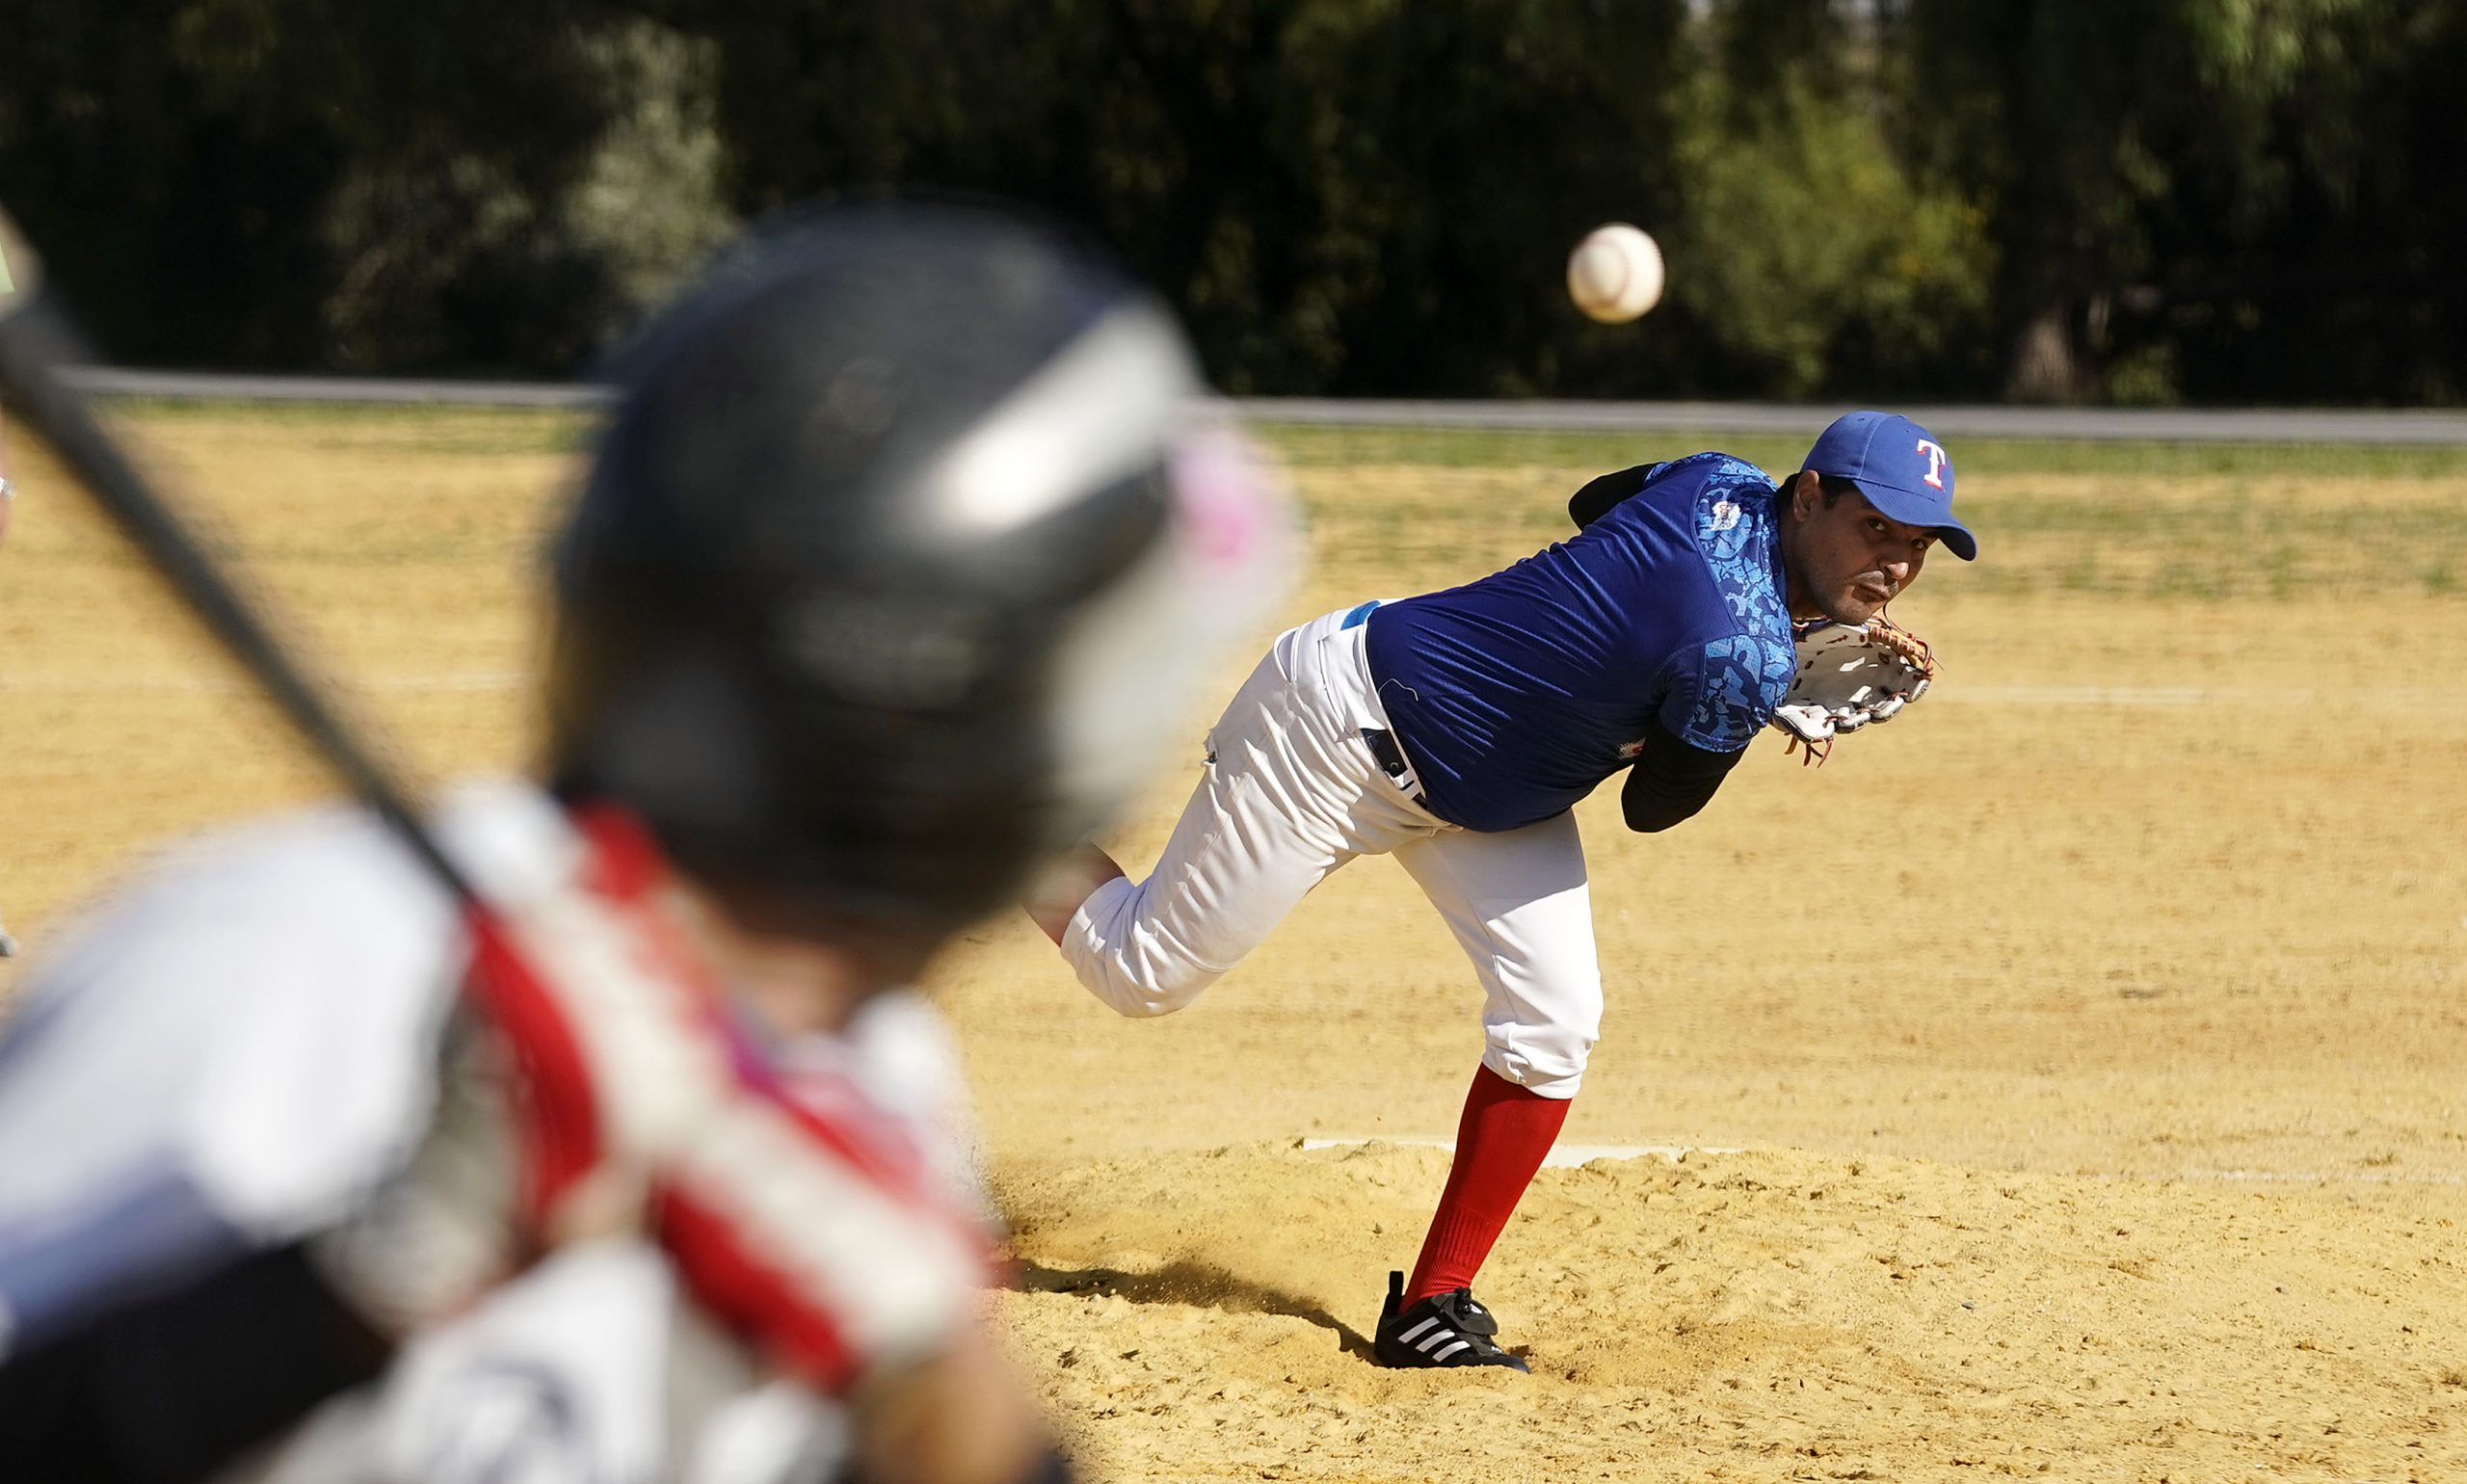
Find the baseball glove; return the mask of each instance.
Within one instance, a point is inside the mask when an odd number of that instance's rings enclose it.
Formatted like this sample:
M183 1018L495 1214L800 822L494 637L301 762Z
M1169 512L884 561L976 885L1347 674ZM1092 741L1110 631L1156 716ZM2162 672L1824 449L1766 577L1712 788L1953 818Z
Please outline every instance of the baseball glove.
M1805 763L1820 764L1829 754L1834 739L1873 722L1885 722L1924 694L1939 668L1926 642L1879 614L1859 626L1820 621L1795 625L1797 674L1770 724L1791 737L1791 752L1805 744Z

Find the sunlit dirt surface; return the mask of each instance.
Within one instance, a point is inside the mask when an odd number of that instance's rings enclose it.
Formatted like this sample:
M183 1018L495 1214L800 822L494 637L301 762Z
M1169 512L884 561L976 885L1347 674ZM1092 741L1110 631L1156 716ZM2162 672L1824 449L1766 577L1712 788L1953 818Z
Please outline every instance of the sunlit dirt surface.
M1093 1473L1126 1479L2456 1479L2467 1470L2467 688L2447 681L2438 642L2467 619L2467 456L2357 461L2002 451L1963 464L1983 562L1936 561L1896 615L1935 641L1948 668L1938 691L1889 727L1848 738L1819 771L1761 741L1704 816L1659 837L1627 835L1608 796L1582 808L1610 1011L1567 1141L1697 1150L1545 1172L1480 1281L1534 1375L1386 1373L1361 1357L1389 1267L1409 1265L1446 1169L1446 1138L1478 1049L1477 991L1448 934L1389 861L1349 865L1191 1010L1159 1021L1122 1021L1089 998L1022 918L985 924L936 974L967 1047L1021 1276L995 1308ZM579 422L529 414L135 410L128 420L432 774L523 766L538 543L574 472ZM0 913L38 965L51 930L135 848L203 822L324 791L325 782L22 437L15 524L0 562ZM1554 538L1567 491L1600 470L1704 443L1290 437L1316 558L1284 617L1472 578ZM1205 716L1193 716L1137 815L1111 840L1136 871L1154 855L1194 774Z

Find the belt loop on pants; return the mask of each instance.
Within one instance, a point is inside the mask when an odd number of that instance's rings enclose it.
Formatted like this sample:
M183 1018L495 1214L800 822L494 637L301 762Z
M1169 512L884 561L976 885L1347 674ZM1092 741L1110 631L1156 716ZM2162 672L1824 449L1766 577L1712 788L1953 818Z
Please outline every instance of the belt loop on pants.
M1360 734L1375 762L1388 777L1401 788L1405 787L1410 767L1392 732L1383 729L1360 729ZM1414 804L1428 808L1423 793L1418 789L1412 795Z

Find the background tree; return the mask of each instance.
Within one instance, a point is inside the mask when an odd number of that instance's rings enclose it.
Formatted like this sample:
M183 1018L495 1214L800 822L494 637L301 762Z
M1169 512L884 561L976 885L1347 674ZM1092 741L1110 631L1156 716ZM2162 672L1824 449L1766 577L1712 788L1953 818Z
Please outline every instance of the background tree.
M2467 7L2446 0L567 0L377 7L329 0L123 0L112 6L0 6L0 193L38 234L112 353L130 360L213 365L570 374L735 224L808 195L898 185L993 192L1040 204L1113 245L1187 316L1218 384L1243 392L2455 402L2467 347L2467 119L2449 98L2467 53ZM1671 258L1671 300L1640 326L1605 330L1575 315L1558 288L1563 254L1585 228L1621 218L1654 230Z
M2123 391L2136 400L2261 392L2340 395L2331 384L2253 362L2262 325L2316 323L2321 292L2374 277L2321 226L2393 212L2386 167L2369 208L2354 179L2384 141L2403 141L2406 124L2379 113L2386 89L2403 97L2429 54L2402 60L2388 44L2397 36L2454 33L2456 7L2384 0L1912 0L1885 11L1905 147L1914 164L1986 204L1999 255L1995 322L2006 351L2002 390L2027 399L2072 400ZM2421 191L2445 172L2419 154L2399 170ZM2401 292L2400 274L2383 271L2377 288Z
M708 243L728 223L703 180L715 176L718 140L693 117L691 64L623 11L558 0L516 7L484 0L438 0L417 7L361 6L339 0L125 0L108 6L0 6L0 191L40 240L53 244L50 269L116 357L172 363L409 369L570 366L654 287L640 268L646 246ZM641 178L662 154L687 165L700 168ZM617 209L629 185L643 210Z

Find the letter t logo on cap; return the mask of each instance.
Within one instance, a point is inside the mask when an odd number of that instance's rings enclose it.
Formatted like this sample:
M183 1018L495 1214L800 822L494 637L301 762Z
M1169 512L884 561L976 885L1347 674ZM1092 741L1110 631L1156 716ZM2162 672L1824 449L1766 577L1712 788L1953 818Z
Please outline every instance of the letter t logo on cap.
M1942 470L1949 461L1949 456L1941 445L1929 439L1922 438L1916 442L1914 451L1925 454L1928 460L1928 469L1923 479L1927 485L1940 490L1945 488L1941 475Z

